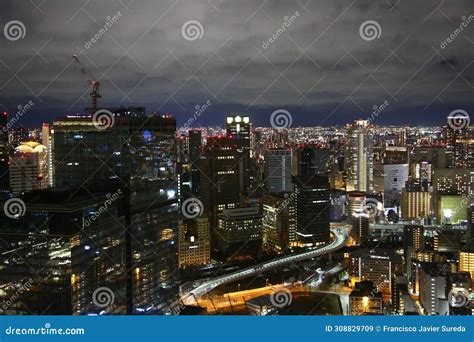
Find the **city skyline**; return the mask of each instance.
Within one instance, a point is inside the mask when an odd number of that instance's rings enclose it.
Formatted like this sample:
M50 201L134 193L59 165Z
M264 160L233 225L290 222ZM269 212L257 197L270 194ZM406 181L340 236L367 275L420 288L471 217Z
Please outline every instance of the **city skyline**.
M33 2L20 7L9 0L2 2L7 20L1 23L0 94L0 314L86 316L119 315L209 315L424 316L474 316L474 139L472 87L474 77L472 0L441 2L382 0L335 0L327 3L299 0L292 4L279 0L250 1L200 0L187 4L178 0L83 1L64 4L57 0Z

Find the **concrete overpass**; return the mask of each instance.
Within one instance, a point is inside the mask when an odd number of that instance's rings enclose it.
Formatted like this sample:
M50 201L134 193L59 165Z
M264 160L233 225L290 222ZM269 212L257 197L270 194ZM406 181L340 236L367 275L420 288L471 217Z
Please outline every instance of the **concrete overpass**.
M207 280L188 292L183 294L181 297L181 302L185 305L192 305L203 296L219 286L235 282L235 281L267 271L281 267L304 260L309 259L331 253L341 248L347 244L348 240L348 232L345 228L339 227L335 227L331 229L333 239L330 243L307 252L282 257L269 261L265 262L222 276Z

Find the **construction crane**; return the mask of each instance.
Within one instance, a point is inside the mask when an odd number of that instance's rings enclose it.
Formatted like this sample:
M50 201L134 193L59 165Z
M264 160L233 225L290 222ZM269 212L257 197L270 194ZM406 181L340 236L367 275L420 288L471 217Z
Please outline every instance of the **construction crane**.
M73 54L73 58L75 62L79 65L81 73L86 76L88 77L88 81L91 86L92 86L92 90L90 94L92 106L90 110L94 113L97 109L97 100L102 97L99 92L100 83L91 73L87 71L80 61L78 56L77 54Z

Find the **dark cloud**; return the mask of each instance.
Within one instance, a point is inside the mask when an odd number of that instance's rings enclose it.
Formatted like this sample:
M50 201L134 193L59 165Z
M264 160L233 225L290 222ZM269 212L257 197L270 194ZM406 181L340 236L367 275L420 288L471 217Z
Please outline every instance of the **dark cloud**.
M31 125L73 112L83 112L89 101L87 80L73 63L71 54L79 53L83 65L101 80L102 106L143 105L150 111L171 112L183 123L196 106L210 100L213 104L196 124L221 124L227 112L249 112L257 124L268 126L270 113L277 108L287 108L292 113L294 125L341 124L370 114L372 107L388 100L390 105L385 113L376 119L381 123L440 124L452 109L461 108L472 112L474 20L451 42L441 49L441 45L474 11L473 1L398 1L394 0L366 1L259 1L251 0L153 1L82 1L66 2L57 0L35 1L20 5L15 0L1 0L1 26L12 20L22 20L27 30L24 40L10 41L1 35L0 80L2 86L0 103L11 111L33 98L35 103L34 109L23 117L23 124ZM364 41L359 34L359 25L368 20L375 20L382 27L379 39ZM181 30L184 22L198 20L204 29L202 39L190 41L183 38ZM112 17L120 11L121 17L93 44L85 49L85 44L103 28L107 17ZM293 14L295 19L282 32L278 31ZM275 42L263 46L275 34Z

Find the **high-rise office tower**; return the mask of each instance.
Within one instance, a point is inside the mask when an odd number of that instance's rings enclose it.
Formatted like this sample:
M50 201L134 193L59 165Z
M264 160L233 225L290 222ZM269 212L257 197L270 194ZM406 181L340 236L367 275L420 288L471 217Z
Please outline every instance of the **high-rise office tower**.
M192 167L191 177L191 181L192 191L196 196L199 192L200 178L199 164L200 158L202 151L202 130L192 129L188 131L187 144L188 150L187 152L189 161Z
M48 152L48 183L49 187L55 186L54 185L54 178L53 155L53 147L54 131L51 131L49 124L45 123L43 123L42 128L42 142L45 147L46 145L46 148Z
M208 264L210 261L210 232L209 221L207 217L198 217L194 219L179 221L179 249L178 253L179 259L179 267L184 268Z
M327 176L319 175L307 176L295 177L295 189L296 197L295 204L297 233L298 239L305 245L317 245L327 243L330 238L330 198L329 181Z
M97 191L103 189L108 192L112 192L119 188L123 190L125 198L123 208L126 219L125 231L126 247L124 254L124 263L127 275L127 313L139 313L146 309L159 311L163 302L170 299L164 294L171 295L178 293L167 290L176 285L178 264L177 255L177 223L178 215L176 179L176 120L169 115L149 115L151 116L117 117L105 127L95 125L90 117L75 117L54 120L54 152L55 180L56 186L75 186Z
M406 186L402 189L401 198L401 212L403 220L427 219L433 214L432 201L432 193L427 181L422 181L418 179L415 179L410 181L406 182Z
M370 250L364 249L360 249L353 252L351 252L349 260L349 271L352 281L361 281L368 280L374 282L378 287L379 291L387 295L391 294L392 275L401 271L402 261L402 257L389 250L381 249L374 249Z
M447 264L441 263L432 263L422 262L420 265L419 293L420 303L429 315L447 315L448 308L446 294L447 283L446 281L451 267Z
M286 194L282 196L268 194L264 196L263 203L263 249L270 250L279 253L283 252L290 244L290 242L295 241L294 231L290 230L290 226L289 207L291 206L292 196Z
M9 150L8 146L9 138L9 130L7 126L8 122L8 112L3 112L0 116L0 191L8 191L10 187L9 170Z
M384 204L387 206L400 205L400 198L402 190L408 180L409 172L409 164L383 164L384 176Z
M451 155L447 151L446 146L432 145L426 146L416 146L414 150L415 154L413 160L413 164L416 165L417 163L426 162L431 163L432 167L437 169L442 168L447 168L452 164Z
M11 219L4 216L0 217L2 248L0 259L0 286L6 293L1 294L3 298L15 298L8 306L5 300L0 310L2 314L43 315L125 314L127 301L126 283L127 279L124 264L124 252L126 248L125 230L126 218L120 209L124 195L119 191L106 194L83 188L51 188L42 190L34 190L25 194L22 199L26 205L24 215ZM94 299L94 291L101 288L108 288L103 294L111 297L107 307L100 307Z
M329 150L324 148L309 146L300 146L293 150L292 157L292 174L295 176L309 176L317 174L325 174L327 171L327 167L329 152Z
M36 142L31 141L29 142L23 142L15 148L15 152L10 158L10 183L13 194L18 194L37 189L43 189L49 187L49 152L46 146L43 145Z
M269 149L265 154L265 173L264 175L266 190L271 193L280 193L289 192L293 190L291 175L291 150L283 149Z
M251 177L251 162L250 158L251 150L251 125L249 116L242 116L237 115L233 116L227 116L227 135L231 135L234 141L237 146L237 150L239 153L239 158L241 162L241 189L244 190L248 189L250 187Z
M459 168L474 168L474 128L466 128L456 139L454 147L454 167Z
M247 257L248 258L255 256L259 253L262 242L262 216L258 206L253 206L241 208L226 209L218 216L217 235L217 246L218 250L225 259L232 258L238 259Z
M200 160L201 169L200 182L200 196L204 205L204 209L209 216L211 227L211 232L213 234L212 228L216 226L218 214L222 213L224 209L230 209L238 207L240 202L240 180L239 155L236 144L231 136L217 136L215 137L208 137L207 142Z
M474 128L471 126L467 126L463 128L455 128L448 124L447 126L443 127L443 135L444 141L452 155L452 166L456 168L470 168L474 167Z
M356 212L352 218L352 225L351 236L355 244L358 245L362 244L369 236L369 214L362 210L357 212Z
M345 170L347 174L347 191L355 191L372 192L374 184L373 171L373 136L371 127L368 121L364 120L357 120L348 128L348 141L345 154Z

